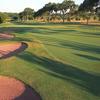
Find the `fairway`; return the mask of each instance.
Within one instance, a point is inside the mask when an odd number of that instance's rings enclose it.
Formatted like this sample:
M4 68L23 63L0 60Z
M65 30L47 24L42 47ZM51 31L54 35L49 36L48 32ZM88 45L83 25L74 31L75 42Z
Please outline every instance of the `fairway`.
M3 58L0 57L0 75L7 76L9 76L17 79L20 80L31 87L41 96L42 100L100 100L100 26L87 25L73 24L48 24L44 23L22 24L18 23L12 24L8 23L10 24L0 24L0 33L8 32L15 36L14 38L3 40L5 39L0 39L0 44L4 45L6 43L10 44L11 43L13 44L17 42L20 43L24 43L28 46L22 51L14 54L9 57L1 59Z

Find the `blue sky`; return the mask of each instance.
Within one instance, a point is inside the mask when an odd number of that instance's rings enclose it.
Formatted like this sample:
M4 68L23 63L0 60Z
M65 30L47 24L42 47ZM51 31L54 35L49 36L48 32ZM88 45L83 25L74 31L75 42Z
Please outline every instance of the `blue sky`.
M64 0L0 0L0 11L5 12L19 12L23 11L24 8L28 7L35 8L33 9L37 10L44 6L44 4L48 3L49 2L61 2ZM79 4L83 2L83 0L73 0L77 3L75 4Z

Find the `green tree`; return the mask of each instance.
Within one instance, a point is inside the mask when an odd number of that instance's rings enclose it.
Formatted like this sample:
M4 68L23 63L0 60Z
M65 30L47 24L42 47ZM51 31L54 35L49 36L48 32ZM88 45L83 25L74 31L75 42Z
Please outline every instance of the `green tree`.
M34 10L30 8L25 8L24 11L19 13L19 18L23 21L33 20L34 12Z
M9 21L17 21L19 18L18 13L6 13L8 12L4 13L5 14L9 17Z
M99 4L100 0L84 0L84 2L80 5L79 10L80 12L81 10L84 14L87 20L87 25L88 23L88 22L92 14L93 15L95 12L96 14L96 9L98 9L99 6L100 8L100 2ZM97 11L98 16L99 15L98 10Z
M49 22L53 13L54 7L55 7L55 3L50 3L46 4L43 8L40 9L35 13L35 17L42 16L44 16L47 20Z
M25 19L25 15L24 12L20 12L19 15L20 20L23 21Z
M81 10L90 11L94 9L94 7L98 5L99 0L84 0L84 2L80 5L79 10Z
M100 22L100 7L99 7L97 8L96 9L96 13L99 19Z
M54 10L61 18L63 21L64 23L66 18L69 14L74 13L75 9L76 11L76 6L74 1L70 0L64 0L63 2L59 4L60 3L57 4Z
M27 21L28 20L32 20L33 18L34 10L30 8L25 8L24 11L24 15Z
M45 5L44 10L45 11L46 11L48 15L47 20L49 22L52 16L55 5L55 3L49 3Z
M48 21L51 19L52 15L55 15L56 18L56 16L60 16L60 17L63 21L64 22L65 22L66 16L69 14L73 13L76 9L75 6L76 8L75 2L70 0L65 0L61 3L56 3L58 4L54 3L50 3L46 4L43 8L39 10L35 13L35 17L40 16L41 16L45 15L46 12L46 16L48 15L47 19L48 17Z
M8 18L7 14L4 13L0 13L0 23L2 23L6 22Z

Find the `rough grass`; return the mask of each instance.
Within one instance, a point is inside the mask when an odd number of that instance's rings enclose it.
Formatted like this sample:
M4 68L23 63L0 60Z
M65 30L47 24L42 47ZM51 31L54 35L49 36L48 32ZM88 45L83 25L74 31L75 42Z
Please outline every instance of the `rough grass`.
M38 92L41 96L43 100L100 100L100 30L99 26L91 26L68 24L42 24L44 25L38 24L33 25L9 24L4 24L0 26L0 32L10 32L16 35L15 39L10 40L0 41L0 45L2 41L3 42L8 42L23 41L27 43L28 47L25 51L10 58L0 60L0 74L15 77L23 81L27 84L28 84Z

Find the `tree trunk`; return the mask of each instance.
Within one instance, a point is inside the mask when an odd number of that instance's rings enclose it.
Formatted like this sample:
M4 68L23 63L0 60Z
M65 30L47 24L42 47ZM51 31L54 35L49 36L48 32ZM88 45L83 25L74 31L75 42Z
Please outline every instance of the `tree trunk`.
M89 23L89 19L87 19L87 26Z
M49 13L48 20L48 24L50 21L50 15Z
M65 23L65 19L63 17L63 23Z
M64 24L65 22L65 16L64 12L61 13L63 13L62 17L63 21Z
M60 16L64 24L65 20L65 16L64 11L60 11Z
M62 18L64 24L65 22L65 15L63 13Z

